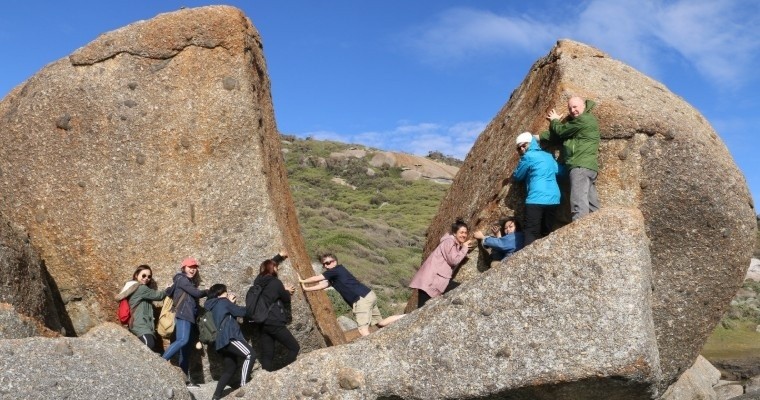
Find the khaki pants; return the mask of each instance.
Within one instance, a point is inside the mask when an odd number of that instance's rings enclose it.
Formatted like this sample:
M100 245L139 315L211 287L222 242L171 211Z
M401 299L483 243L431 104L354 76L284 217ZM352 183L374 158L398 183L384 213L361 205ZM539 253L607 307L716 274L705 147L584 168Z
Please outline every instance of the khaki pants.
M359 328L360 327L376 325L383 319L377 306L377 298L373 291L371 291L364 297L359 297L361 298L352 305L353 312Z

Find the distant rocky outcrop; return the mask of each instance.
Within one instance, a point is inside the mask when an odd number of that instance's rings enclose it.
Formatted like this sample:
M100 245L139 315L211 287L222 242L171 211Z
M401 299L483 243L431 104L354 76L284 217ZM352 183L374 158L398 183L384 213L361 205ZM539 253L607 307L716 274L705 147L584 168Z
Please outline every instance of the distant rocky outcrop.
M379 167L386 165L392 167L400 167L405 170L402 174L402 178L407 180L428 179L440 183L450 184L460 168L455 166L449 165L423 157L403 153L393 152L375 152L370 161L370 166Z
M561 40L547 55L536 62L524 80L474 144L430 226L424 254L429 254L456 217L464 217L474 229L482 229L504 215L523 215L524 188L507 182L518 161L516 153L504 150L513 148L515 136L524 131L539 132L548 128L547 114L552 108L566 113L566 102L574 94L597 102L594 113L599 119L602 141L599 160L601 169L597 184L603 207L628 207L640 210L644 217L653 271L651 304L661 371L660 392L690 366L741 284L751 255L757 227L755 209L744 178L717 134L700 113L662 85L596 49L573 41ZM566 229L573 229L572 224L553 233L568 239L545 248L549 252L563 254L558 262L571 264L588 256L577 244L611 233L601 226L583 236L566 236ZM473 256L456 279L466 280L478 275L477 257ZM567 286L566 301L589 290L584 286ZM537 268L541 264L529 262L524 268ZM607 255L593 251L600 260ZM554 307L553 300L545 303L545 307ZM587 268L594 268L595 262L588 262ZM589 327L589 334L595 335L593 327ZM605 223L614 232L618 229Z
M0 104L0 130L4 133L0 152L0 211L27 231L58 288L76 332L82 334L101 322L114 319L116 303L111 299L140 263L150 264L160 287L170 282L184 256L198 257L205 287L224 281L232 291L243 294L262 261L284 247L292 256L280 272L283 277L295 281L295 266L304 266L303 274L309 273L309 258L304 248L286 176L272 106L269 81L259 33L240 10L225 6L212 6L164 14L104 34L68 57L52 63L12 91ZM344 341L325 293L308 294L308 302L300 291L293 299L293 331L305 351Z
M151 351L133 335L124 329L112 323L106 323L91 330L81 338L59 338L55 339L38 337L21 340L0 340L0 388L0 399L93 399L195 399L186 387L184 377L180 369L173 366Z

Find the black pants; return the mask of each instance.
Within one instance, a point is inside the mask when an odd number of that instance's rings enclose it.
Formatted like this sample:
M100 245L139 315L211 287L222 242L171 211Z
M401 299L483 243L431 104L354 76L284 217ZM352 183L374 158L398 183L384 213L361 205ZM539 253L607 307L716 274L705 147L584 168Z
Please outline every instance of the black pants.
M255 356L253 350L247 342L236 340L232 340L229 344L218 351L223 358L222 363L223 367L223 371L218 381L214 395L216 397L221 398L224 389L231 380L236 370L241 367L241 375L239 385L235 384L229 386L235 387L244 386L247 378L253 367Z
M527 246L536 240L544 237L553 231L555 216L557 205L548 205L526 204L525 211L525 222L524 235L525 241L524 246Z
M418 289L418 309L425 305L425 303L431 299L431 296L427 294L424 290ZM449 292L449 291L454 289L460 285L460 283L450 280L444 292L445 293Z
M285 326L262 325L259 330L260 358L260 362L263 369L267 371L274 371L273 363L275 342L282 344L288 351L286 358L285 363L282 367L286 366L295 361L300 350L300 346L294 337Z
M155 336L151 334L145 334L138 337L146 346L155 352L159 353L159 350L157 349Z

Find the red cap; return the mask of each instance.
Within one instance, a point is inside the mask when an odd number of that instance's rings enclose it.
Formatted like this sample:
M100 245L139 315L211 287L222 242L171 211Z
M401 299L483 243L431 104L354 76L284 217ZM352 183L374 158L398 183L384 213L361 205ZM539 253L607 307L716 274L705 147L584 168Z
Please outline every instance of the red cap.
M182 262L181 266L182 268L187 267L194 266L198 267L198 263L196 259L191 257L186 257Z

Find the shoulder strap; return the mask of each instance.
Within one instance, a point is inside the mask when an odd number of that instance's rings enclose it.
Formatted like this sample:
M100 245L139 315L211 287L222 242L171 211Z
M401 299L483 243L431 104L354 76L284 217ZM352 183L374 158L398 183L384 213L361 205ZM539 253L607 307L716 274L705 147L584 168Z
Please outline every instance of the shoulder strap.
M183 292L180 296L177 302L174 302L172 306L172 311L176 311L176 308L177 310L179 304L181 304L183 300L184 300L187 294L188 293L183 290Z

